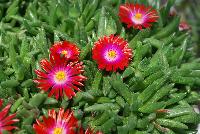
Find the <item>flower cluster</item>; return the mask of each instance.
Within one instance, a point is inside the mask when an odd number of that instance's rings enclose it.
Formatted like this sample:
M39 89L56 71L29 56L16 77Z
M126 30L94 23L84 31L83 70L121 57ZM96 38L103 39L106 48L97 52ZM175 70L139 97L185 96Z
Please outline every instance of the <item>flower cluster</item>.
M34 81L37 85L37 87L44 91L49 92L49 97L54 95L57 100L65 94L70 100L75 94L74 90L80 91L80 87L85 85L82 84L87 78L81 74L84 72L83 63L79 59L80 50L74 43L67 41L62 41L54 44L50 49L50 55L49 59L42 59L40 62L41 69L34 70L38 77ZM98 65L98 69L109 71L113 71L124 70L125 67L127 67L133 55L133 51L129 47L127 41L118 35L112 35L108 36L105 36L99 39L94 45L92 51L92 57ZM55 110L49 110L48 117L43 116L42 121L36 119L36 124L32 125L34 129L37 134L76 134L74 133L83 134L103 134L100 131L94 132L94 130L89 127L85 130L80 126L78 124L78 120L74 116L73 111L69 110L65 110L61 107L57 113ZM158 18L158 13L151 7L145 7L144 5L134 4L127 4L120 6L119 10L119 14L120 20L128 25L128 28L132 26L137 29L148 28L153 24L150 23L156 22Z
M34 81L37 85L37 87L44 91L49 92L48 96L50 97L54 95L56 99L63 97L63 92L70 100L75 94L74 90L81 91L79 87L84 86L83 83L87 78L81 74L84 72L83 63L79 61L79 57L80 51L78 47L75 44L68 41L62 41L54 44L50 49L50 54L49 59L41 59L40 64L42 70L38 69L34 70L38 77ZM33 127L36 133L37 134L73 134L77 133L82 134L90 134L94 132L90 129L85 130L80 126L78 125L78 121L75 117L73 111L69 110L69 109L65 111L63 108L60 108L58 112L53 109L48 111L48 117L43 116L42 119L44 121L37 120Z
M63 92L70 100L74 95L75 97L75 93L74 90L80 91L79 85L80 86L84 86L82 82L86 80L86 77L82 75L84 71L82 62L80 62L78 57L80 52L79 51L78 47L74 44L70 42L66 41L62 41L64 42L59 42L53 45L50 49L50 60L46 59L42 59L40 62L40 67L41 65L42 70L37 69L35 72L37 74L38 78L33 81L37 83L37 87L47 92L48 91L50 90L49 95L50 96L55 95L56 100L60 98L58 97L63 97Z
M63 91L70 100L75 94L74 90L80 91L79 86L83 86L83 82L87 78L81 74L84 72L83 63L79 61L79 57L80 51L78 47L74 43L67 41L63 41L54 44L50 49L50 60L44 59L41 60L40 65L42 69L35 70L36 75L37 73L38 78L33 81L37 83L37 87L45 91L49 91L49 96L55 95L56 100L63 96ZM98 68L103 70L110 71L124 70L125 67L127 67L132 57L133 53L132 49L128 48L128 42L124 39L116 35L111 35L109 36L105 36L99 39L94 45L92 52L92 57L96 62L98 64ZM126 4L120 6L119 11L119 16L121 21L127 24L127 28L132 27L137 29L148 28L152 25L152 23L157 21L158 17L157 11L151 7L147 7L143 5L126 3Z
M81 91L84 86L84 81L86 81L87 77L83 75L84 71L84 64L80 60L79 56L81 51L74 42L67 41L61 41L53 44L49 49L50 53L48 58L41 59L39 63L41 68L35 70L35 74L38 76L33 81L36 83L37 87L45 92L47 92L49 97L54 96L58 100L67 97L69 100L76 96L76 92ZM112 72L122 71L128 66L132 59L134 54L133 50L129 46L128 41L118 35L110 34L112 35L100 37L93 45L92 52L92 58L96 63L99 70L104 70L105 73ZM84 125L76 118L74 113L72 109L65 109L60 107L56 109L48 109L48 115L39 117L33 125L33 128L36 134L103 134L102 130L96 130L90 126L83 128ZM130 28L137 29L133 32L137 32L145 28L150 28L158 21L159 17L157 10L150 6L139 4L126 3L119 6L119 12L118 16L120 21L128 28L124 29ZM0 134L4 131L10 131L18 128L12 125L20 120L15 119L16 113L9 115L9 111L11 106L10 104L3 108L0 112ZM179 25L179 31L188 31L191 27L185 22L181 22ZM176 11L171 11L170 16L176 15ZM3 100L0 99L0 109L3 104ZM157 112L166 112L162 108L161 110L157 110ZM126 38L130 38L133 36L129 36ZM71 106L71 103L68 105ZM90 105L89 103L86 104Z

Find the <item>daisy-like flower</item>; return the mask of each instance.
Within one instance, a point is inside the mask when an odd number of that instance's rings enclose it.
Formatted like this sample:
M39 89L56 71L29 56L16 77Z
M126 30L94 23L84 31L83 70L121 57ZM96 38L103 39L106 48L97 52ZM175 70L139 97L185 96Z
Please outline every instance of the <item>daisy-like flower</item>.
M179 27L179 31L181 31L190 30L191 28L187 22L183 21L181 23L180 21Z
M19 121L18 119L14 119L16 115L17 114L15 114L8 115L8 113L10 109L11 105L10 104L8 105L0 111L0 134L2 134L2 132L3 130L10 131L14 129L18 129L17 128L16 126L12 126L13 124ZM3 101L4 100L0 99L0 108L2 107Z
M62 42L55 43L50 49L51 54L55 57L53 58L60 58L62 56L66 59L72 61L77 61L79 57L78 57L80 53L79 48L74 44L68 41L60 41Z
M96 60L99 69L106 69L106 71L115 71L118 69L124 70L124 67L127 67L132 56L132 49L128 48L128 44L124 39L119 37L120 36L109 35L111 36L104 36L104 37L99 39L94 45L93 49L92 54L93 59Z
M119 11L119 16L121 21L125 23L126 23L128 28L133 27L136 29L140 29L140 31L143 27L146 28L151 27L152 24L150 23L156 22L159 16L158 15L157 11L151 7L152 6L147 7L143 5L137 4L133 4L127 3L125 4L120 6Z
M58 99L63 96L63 91L70 100L75 94L74 90L80 91L79 87L77 86L84 86L82 82L87 79L86 78L86 77L81 74L84 72L83 67L83 63L81 62L75 61L77 62L72 62L62 59L55 59L53 58L55 57L50 55L50 61L49 61L46 59L44 59L40 61L40 65L43 70L35 70L36 75L37 73L38 78L33 81L37 84L37 87L47 92L48 91L50 90L50 92L48 96L50 97L55 94L55 98Z
M36 134L75 134L78 127L78 121L74 116L73 112L69 110L64 111L63 107L62 109L61 107L58 112L58 113L53 109L48 111L48 117L43 116L42 118L43 122L41 122L38 120L36 120L36 124L33 125L34 131L35 129Z

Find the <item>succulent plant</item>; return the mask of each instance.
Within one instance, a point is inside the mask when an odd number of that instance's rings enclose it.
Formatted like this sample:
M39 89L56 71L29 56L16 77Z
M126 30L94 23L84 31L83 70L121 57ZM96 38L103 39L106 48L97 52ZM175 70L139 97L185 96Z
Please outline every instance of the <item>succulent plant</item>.
M188 30L179 31L180 17L169 15L170 9L174 4L175 0L169 0L166 4L162 6L159 0L154 1L138 0L58 0L29 0L25 1L19 0L1 0L0 8L0 98L4 99L4 104L12 104L9 114L16 113L16 117L21 121L15 124L19 129L13 131L13 133L20 134L30 134L34 133L33 126L37 119L41 120L43 116L48 116L48 110L53 109L57 111L61 108L72 110L80 125L85 130L89 127L95 132L97 131L106 134L160 134L164 133L171 134L183 134L196 133L196 129L197 125L200 121L200 115L194 111L193 105L198 103L200 99L198 88L200 85L200 61L196 53L196 47L191 39L193 36ZM83 75L87 77L84 84L72 99L69 98L65 95L57 100L53 97L48 97L48 93L38 89L33 81L37 77L34 71L42 69L39 64L42 59L49 58L51 44L65 40L70 41L77 45L80 50L79 60L83 62L84 67L84 71ZM93 58L92 52L96 42L101 38L109 35L117 35L125 40L132 51L133 56L127 67L114 72L110 70L103 70L98 68L98 63ZM150 6L158 12L158 20L152 24L151 28L144 28L140 30L133 27L127 28L127 24L120 22L119 11L119 7L126 3L137 3L147 7ZM78 129L76 133L80 133Z

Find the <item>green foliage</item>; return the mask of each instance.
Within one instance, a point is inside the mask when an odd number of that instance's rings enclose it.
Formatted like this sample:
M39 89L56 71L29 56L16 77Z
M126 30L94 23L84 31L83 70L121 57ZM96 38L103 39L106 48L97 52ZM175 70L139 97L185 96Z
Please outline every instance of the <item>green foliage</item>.
M67 0L69 1L61 0L56 1L48 0L34 0L24 1L16 0L14 1L3 1L0 6L0 97L12 102L11 113L16 112L20 122L17 124L20 129L13 132L20 134L33 133L32 124L35 123L35 119L47 114L47 110L53 108L57 110L59 107L70 108L74 110L76 116L86 129L88 125L96 130L100 130L106 134L114 133L125 134L146 134L179 133L184 134L197 131L192 127L200 122L200 115L194 112L192 105L200 101L200 96L196 90L200 84L200 61L196 56L195 52L191 51L194 47L191 42L191 36L187 33L178 31L179 17L167 17L169 9L175 1L171 0L164 8L160 8L160 3L159 1L133 0L128 0L131 2L139 2L147 5L152 3L152 6L158 9L160 13L160 20L150 29L145 29L140 31L132 29L127 29L119 20L117 13L119 4L124 3L124 0ZM80 59L84 61L85 69L84 75L88 78L85 83L85 87L80 90L72 100L68 100L66 96L58 101L53 98L48 98L47 93L39 92L31 80L35 78L34 70L39 68L39 60L48 57L49 52L49 48L54 41L67 40L76 43L81 50ZM130 65L123 72L113 73L98 70L96 64L91 57L91 51L92 47L99 37L111 34L118 34L126 39L133 50L134 56ZM77 114L76 111L78 111L85 114Z

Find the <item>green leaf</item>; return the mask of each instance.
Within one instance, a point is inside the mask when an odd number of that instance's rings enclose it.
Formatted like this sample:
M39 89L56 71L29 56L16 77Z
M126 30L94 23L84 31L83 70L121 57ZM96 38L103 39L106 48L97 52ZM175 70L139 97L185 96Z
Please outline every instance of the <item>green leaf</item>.
M148 100L152 95L152 94L160 89L163 84L165 84L166 80L167 82L168 76L169 75L166 75L161 78L155 81L150 85L140 94L139 93L138 99L139 101L144 102Z
M21 84L22 87L31 87L33 84L33 80L32 79L28 79L26 80L22 83Z
M114 118L112 118L107 121L102 125L101 125L100 129L101 128L100 130L103 130L104 133L109 133L111 128L114 127L115 123L114 125Z
M164 126L172 128L189 129L187 128L189 127L184 124L180 122L168 119L157 119L156 122L162 126Z
M111 103L105 103L101 104L96 104L88 107L83 110L87 112L94 111L104 111L109 109L110 110L118 110L119 108L119 106L115 104Z
M95 24L98 24L99 19L101 11L100 13L100 10L97 10L94 16L95 17L92 17L85 27L86 32L92 31L95 26Z
M149 86L151 84L156 80L160 78L166 74L161 70L162 71L157 71L156 73L152 74L146 78L143 82L145 87Z
M142 41L143 39L148 37L150 34L150 30L148 29L144 29L140 31L136 34L138 35L135 35L133 39L129 42L129 47L133 49L136 48L137 45L136 45L138 41Z
M172 89L174 85L175 84L168 84L170 85L166 85L159 89L154 95L147 103L152 103L156 102L165 96L169 94L167 93L171 92L169 91L172 90Z
M151 37L158 39L166 37L170 35L177 30L178 30L179 22L180 22L180 18L179 17L175 17L173 20L172 22L171 20L171 23L167 25L167 26L163 28L158 32L154 35Z
M142 42L147 43L151 44L153 47L159 48L164 45L164 42L160 40L153 38L147 38Z
M95 120L91 122L91 126L97 126L101 125L105 122L110 118L109 113L110 112L106 111L101 114L96 118L95 119Z
M172 54L171 61L171 66L173 66L178 65L178 67L181 63L183 59L183 57L185 54L188 42L188 38L186 38L183 43L181 47L177 48L174 54L173 56Z
M91 43L88 43L85 47L81 49L80 58L80 60L84 60L89 53L90 51L91 53Z
M99 88L102 78L102 73L99 71L98 71L95 76L94 79L94 81L92 83L92 90L101 90Z
M6 16L5 17L8 22L10 19L9 17L13 15L16 15L19 9L20 0L16 0L14 1L13 1L11 5L9 7L6 12Z
M110 83L109 82L109 78L107 77L103 77L103 80L102 91L104 95L105 96L106 96L110 93L111 87Z
M184 107L176 107L178 108L168 109L167 108L167 112L165 116L166 118L181 117L183 115L190 114L190 113L194 114L194 112L192 108Z
M58 18L57 17L57 13L56 15L58 7L58 3L52 2L48 4L50 4L50 9L51 9L49 14L49 18L48 21L49 19L49 24L53 26L55 26L56 22Z
M98 26L97 36L100 37L104 36L105 34L107 20L106 16L106 12L104 7L102 7L100 16Z
M156 111L157 110L162 109L166 106L165 103L166 102L154 102L156 103L152 103L147 105L143 105L143 106L139 108L139 111L143 113L151 113Z
M96 9L97 9L99 2L99 0L93 0L91 4L90 2L89 10L88 13L86 17L86 22L88 22L94 14Z
M134 74L134 68L130 67L129 67L127 68L126 68L122 75L123 78L129 77L130 75Z
M44 57L48 57L48 49L49 47L48 46L46 37L45 32L43 28L42 27L39 31L39 32L36 37L35 40L35 41L37 44L37 49L38 47L41 51L43 53Z
M5 80L7 81L2 81L0 84L3 88L10 88L17 87L19 84L20 83L16 80Z
M120 35L119 34L121 33L122 27L121 21L119 19L118 15L116 15L117 13L112 10L110 9L112 8L105 7L105 8L109 13L110 15L113 19L116 24L117 29L116 34Z
M133 64L136 68L141 61L144 55L150 50L151 50L151 49L150 45L147 44L143 45L139 40L137 43L137 46L134 52L134 59Z
M58 102L56 99L52 98L47 98L44 103L44 104L48 105L57 104Z
M110 103L114 102L114 101L107 97L100 97L99 99L98 97L97 103Z
M125 102L123 98L119 96L117 96L116 99L116 103L120 106L124 108L125 106Z
M17 109L22 103L24 99L22 96L21 98L17 99L13 105L11 106L10 111L10 112L14 113Z
M200 115L196 113L192 113L192 114L185 115L174 118L174 120L184 123L192 123L196 124L200 123Z
M47 99L47 95L42 93L38 93L36 94L30 99L29 103L31 106L38 107Z
M129 132L131 132L136 128L137 124L137 116L133 115L131 115L129 116L125 118L124 117L123 123L125 128L126 127L127 128Z
M170 99L166 101L166 105L171 105L177 102L178 102L183 99L186 95L186 93L175 93L177 94L173 94L171 99Z
M110 80L111 85L112 85L116 92L120 95L130 104L132 103L132 99L130 98L132 98L132 94L129 90L127 86L127 85L124 84L121 79L119 75L113 75Z

